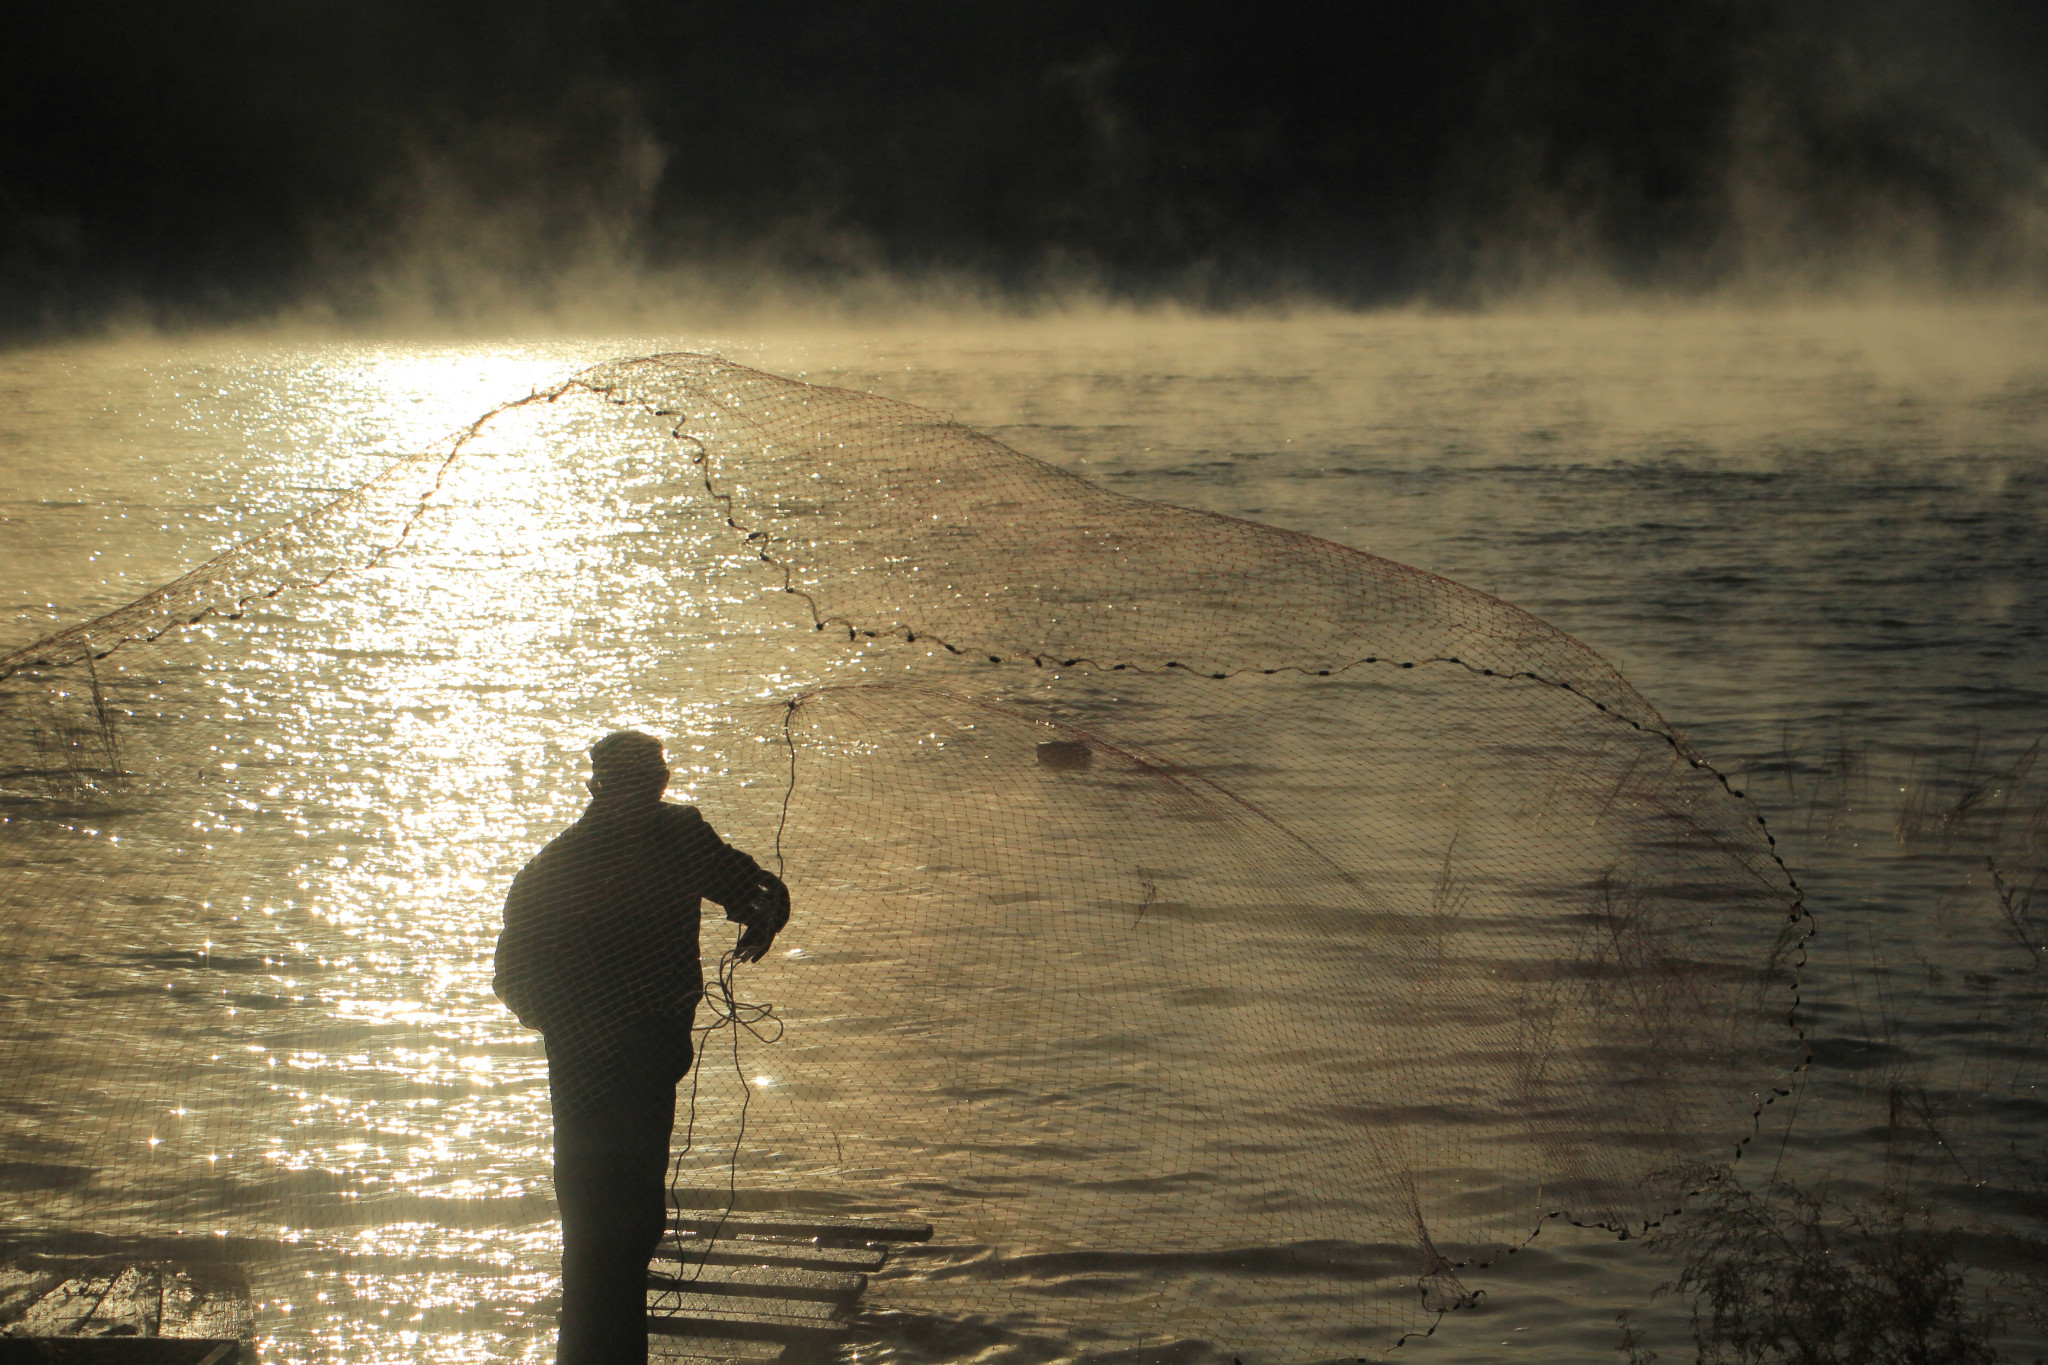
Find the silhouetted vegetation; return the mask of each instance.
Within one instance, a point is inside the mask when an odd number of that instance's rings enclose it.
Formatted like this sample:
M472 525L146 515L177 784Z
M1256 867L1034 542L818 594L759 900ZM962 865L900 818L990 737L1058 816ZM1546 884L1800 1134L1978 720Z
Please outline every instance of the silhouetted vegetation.
M1867 1204L1850 1205L1778 1180L1760 1195L1732 1180L1718 1188L1674 1227L1668 1239L1684 1252L1683 1269L1671 1288L1692 1301L1692 1329L1702 1365L1992 1365L2001 1358L1993 1343L1998 1316L1981 1293L1973 1291L1956 1254L1956 1235L1890 1192Z
M1852 951L1868 954L1844 978L1853 1024L1815 1036L1816 1049L1835 1048L1842 1084L1855 1086L1884 1135L1882 1183L1870 1194L1825 1177L1732 1179L1711 1190L1658 1236L1679 1261L1678 1274L1660 1291L1685 1300L1701 1365L1987 1365L2008 1359L2006 1329L2022 1325L2048 1332L2048 1164L2011 1143L2013 1104L2029 1105L2048 1046L2047 927L2034 899L2048 876L2048 791L2036 775L2040 740L2013 755L1981 742L1948 760L1907 760L1892 780L1872 780L1890 764L1870 743L1836 722L1801 752L1788 729L1779 757L1800 832L1859 865L1885 840L1922 867L1951 868L1958 882L1938 895L1929 929L1893 943L1893 957L1874 932ZM1619 1316L1616 1353L1635 1365L1656 1360L1636 1322ZM1969 991L1969 1029L1986 1042L1959 1050L1952 1029L1953 977ZM1900 971L1899 945L1916 955L1923 972Z

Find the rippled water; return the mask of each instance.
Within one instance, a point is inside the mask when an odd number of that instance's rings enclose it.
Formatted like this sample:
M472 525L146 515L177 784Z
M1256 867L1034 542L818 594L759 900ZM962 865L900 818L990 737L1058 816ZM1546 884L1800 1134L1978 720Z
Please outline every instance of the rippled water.
M1806 993L1818 1062L1758 1150L1787 1173L1868 1189L1885 1171L1884 1094L1905 1062L1942 1076L1969 1071L2010 1035L2013 967L1985 902L1979 845L1899 836L1971 761L1988 771L2047 727L2048 319L2028 312L1929 313L1048 323L875 335L613 338L499 345L223 343L73 347L0 356L0 589L7 647L105 609L318 502L507 399L610 355L692 348L930 405L1117 489L1302 529L1442 573L1525 606L1602 650L1680 728L1764 803L1820 922ZM46 1028L49 1076L90 1053L111 1092L160 1093L165 1073L191 1078L178 1104L81 1131L77 1111L25 1066L0 1134L0 1212L15 1230L49 1214L86 1166L131 1172L69 1211L78 1227L221 1233L255 1252L269 1356L469 1360L549 1353L556 1232L547 1195L545 1083L540 1053L487 988L501 887L528 853L581 807L573 755L602 727L641 720L682 736L787 680L721 673L716 631L788 626L743 615L732 579L680 585L682 603L722 591L741 615L721 628L679 609L660 652L624 636L570 664L548 652L541 620L594 619L659 568L623 553L580 573L591 526L629 524L644 476L595 454L545 486L455 488L452 501L506 509L422 532L428 574L379 573L165 653L154 682L206 695L253 738L222 763L213 827L293 849L305 878L243 889L247 903L202 903L204 828L187 863L147 845L131 854L127 939L159 945L80 983L56 920L10 906L13 1014ZM1604 1358L1620 1308L1645 1320L1666 1358L1683 1358L1682 1305L1650 1295L1670 1266L1639 1246L1554 1228L1502 1265L1470 1277L1490 1298L1402 1352L1442 1360ZM265 657L313 647L332 657L327 713L293 713L269 695L206 689L215 650L259 678ZM864 1357L916 1360L1077 1349L1087 1327L1048 1347L897 1324L857 1350ZM1972 1130L1987 1148L2037 1143L2043 1109L2024 1094ZM692 748L678 783L712 797L744 766ZM162 990L207 997L189 1018L122 1004ZM691 699L657 716L618 716L616 697L657 692ZM20 1009L41 983L82 1000L61 1018ZM293 755L334 746L349 733L356 752L306 773Z

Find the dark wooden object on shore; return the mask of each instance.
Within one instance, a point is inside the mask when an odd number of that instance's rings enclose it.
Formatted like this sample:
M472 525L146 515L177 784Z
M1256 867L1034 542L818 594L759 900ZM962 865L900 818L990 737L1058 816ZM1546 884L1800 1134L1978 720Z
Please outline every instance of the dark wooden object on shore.
M735 1213L686 1209L677 1211L674 1231L665 1239L649 1274L648 1297L651 1360L660 1365L794 1365L798 1360L824 1358L846 1334L869 1273L881 1267L892 1244L927 1241L933 1232L929 1224L899 1219L757 1212Z
M246 1282L233 1267L118 1260L66 1261L33 1257L0 1265L0 1365L31 1365L54 1361L79 1365L248 1365L253 1359L254 1314Z

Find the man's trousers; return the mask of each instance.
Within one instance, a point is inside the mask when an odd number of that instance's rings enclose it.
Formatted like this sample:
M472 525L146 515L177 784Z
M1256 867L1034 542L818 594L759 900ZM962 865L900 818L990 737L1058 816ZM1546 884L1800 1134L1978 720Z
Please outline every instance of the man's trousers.
M564 1049L549 1048L551 1094L556 1098L554 1180L563 1232L562 1305L555 1365L644 1365L647 1360L646 1281L648 1265L667 1226L667 1177L677 1081L689 1065L689 1033L684 1033L679 1067L671 1037L646 1060L645 1070L625 1075L614 1059L597 1074Z

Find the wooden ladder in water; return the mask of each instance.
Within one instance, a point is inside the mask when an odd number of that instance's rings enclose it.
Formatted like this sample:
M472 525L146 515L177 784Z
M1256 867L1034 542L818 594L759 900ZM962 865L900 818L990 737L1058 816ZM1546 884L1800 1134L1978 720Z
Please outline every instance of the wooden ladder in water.
M791 1365L824 1358L846 1336L869 1274L882 1266L894 1244L927 1242L933 1233L930 1224L900 1219L771 1212L729 1213L679 1209L672 1232L664 1239L648 1281L650 1359L657 1365Z

